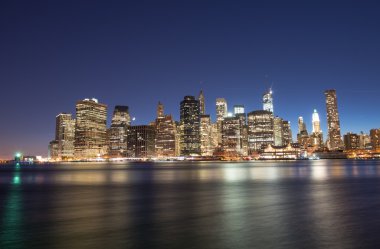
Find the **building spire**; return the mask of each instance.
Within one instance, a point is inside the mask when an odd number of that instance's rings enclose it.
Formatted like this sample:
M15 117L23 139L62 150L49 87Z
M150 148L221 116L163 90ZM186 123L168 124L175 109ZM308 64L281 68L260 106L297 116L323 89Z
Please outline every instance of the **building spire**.
M163 104L159 101L158 103L157 110L157 118L161 118L164 117L164 108Z

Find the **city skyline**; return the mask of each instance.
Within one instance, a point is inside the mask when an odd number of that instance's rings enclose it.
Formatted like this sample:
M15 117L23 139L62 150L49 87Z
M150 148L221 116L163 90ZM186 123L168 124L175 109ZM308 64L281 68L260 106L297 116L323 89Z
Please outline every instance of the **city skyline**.
M2 119L0 125L0 158L10 158L16 150L33 155L47 155L46 145L54 136L55 125L53 117L62 112L75 114L75 103L81 99L94 97L108 105L107 128L111 123L111 109L117 105L127 105L131 116L136 118L134 124L147 124L154 120L157 102L161 101L165 106L165 112L172 115L174 120L179 120L178 104L185 95L198 96L200 89L204 91L206 112L215 120L215 98L225 98L228 103L228 111L233 112L233 105L244 104L246 112L261 109L262 94L272 86L275 114L291 122L294 140L298 117L302 116L310 133L312 129L312 115L314 108L318 111L325 140L327 135L327 123L323 91L336 88L342 136L348 132L366 132L379 127L380 121L375 100L380 89L377 58L380 54L380 36L377 31L380 21L377 13L380 6L376 3L357 3L347 0L344 5L336 3L295 4L237 3L221 2L217 5L209 2L176 3L172 1L162 5L153 2L151 7L138 3L118 3L114 5L94 1L90 7L83 3L64 3L55 5L27 3L23 5L7 2L1 2L2 30L4 35L1 41L0 80L2 84L0 112Z

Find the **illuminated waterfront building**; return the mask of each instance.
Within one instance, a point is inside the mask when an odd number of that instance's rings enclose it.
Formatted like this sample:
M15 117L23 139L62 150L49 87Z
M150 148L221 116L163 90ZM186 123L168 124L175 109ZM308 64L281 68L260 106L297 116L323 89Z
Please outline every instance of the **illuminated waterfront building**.
M283 120L282 131L283 129L283 146L289 145L288 144L293 142L291 126L289 121L285 120Z
M272 112L263 110L258 110L260 111L255 111L248 113L248 143L249 153L256 151L260 151L268 145L274 143L274 138L273 134L274 130L274 120Z
M306 125L303 119L303 117L299 117L298 120L298 128L297 141L302 149L306 149L310 144L310 138L307 130Z
M200 115L205 115L205 99L204 95L203 90L201 90L198 98L200 107Z
M327 146L329 150L338 150L342 148L342 142L340 128L340 123L338 109L337 104L337 100L336 91L334 90L326 90L325 93L326 101L327 119L328 133Z
M320 120L319 115L316 109L314 109L314 111L312 115L312 133L310 136L310 140L311 146L313 146L315 150L317 150L323 147L323 135L322 131L320 127Z
M130 126L127 137L128 156L136 158L150 158L155 156L155 127L150 125L138 125L136 126Z
M157 109L157 117L155 122L156 132L155 143L156 157L172 157L176 156L176 132L177 130L175 122L171 115L164 115L164 106L159 102Z
M131 120L130 119L129 109L128 106L123 106L117 105L119 106L115 106L113 114L111 123L111 127L107 131L107 135L108 153L109 157L127 157L127 136L128 128L130 125Z
M380 149L380 129L371 129L370 132L370 138L372 146L372 149L377 150L375 149Z
M75 129L75 119L72 118L72 114L65 113L61 113L56 116L56 124L55 139L58 143L57 153L57 157L61 160L71 159L74 158L74 151Z
M107 129L106 125L107 117L107 105L99 103L97 99L83 99L85 100L78 101L76 105L76 114L75 137L74 148L75 146L75 157L79 159L85 159L94 158L105 155L107 150L106 141L106 135Z
M236 153L240 155L244 154L243 153L242 148L242 135L241 133L243 125L242 121L239 117L235 116L236 117L226 117L222 122L222 143L223 149L225 152L229 152Z
M278 117L275 117L274 120L274 145L277 146L282 146L283 144L283 122L282 118Z
M53 160L57 160L60 159L59 156L59 144L57 140L53 140L49 143L48 150L48 158Z
M224 119L228 114L227 103L225 99L223 98L217 98L216 101L216 118L218 133L218 137L217 135L218 140L218 144L221 143L222 143L222 122Z
M345 134L344 137L344 141L345 149L348 150L355 150L360 148L359 143L359 136L357 134L349 132L350 133Z
M182 127L181 136L181 156L186 156L201 155L201 148L200 125L200 115L199 100L196 100L194 96L185 96L183 101L181 101L180 106L180 122Z
M201 147L201 155L204 156L211 156L213 153L215 145L213 144L212 137L212 127L210 115L201 115L200 118L200 125Z
M268 111L272 113L274 113L273 101L273 97L272 95L273 93L271 89L269 89L269 91L263 95L263 110Z
M244 114L245 112L245 110L244 105L234 105L233 108L234 111L234 115L240 114Z
M359 135L359 148L362 149L371 149L372 147L371 140L369 135L364 133L365 132L361 132Z

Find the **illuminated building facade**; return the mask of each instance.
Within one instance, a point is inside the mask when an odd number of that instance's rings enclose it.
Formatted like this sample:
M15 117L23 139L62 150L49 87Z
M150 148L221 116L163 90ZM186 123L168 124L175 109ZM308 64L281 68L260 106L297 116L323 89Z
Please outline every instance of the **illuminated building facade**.
M210 115L201 115L200 118L200 125L201 147L201 155L204 156L211 156L213 153L215 145L213 144L212 137L212 125Z
M370 138L372 146L372 150L373 149L375 150L380 148L380 129L371 129L370 132Z
M59 144L57 140L53 140L49 143L48 150L48 158L52 159L53 160L57 160L61 159L59 157Z
M320 120L319 115L316 109L314 109L314 111L312 115L312 133L310 136L310 140L311 146L313 146L315 150L321 149L323 147L323 135L322 131L320 127Z
M163 105L159 102L157 109L157 117L155 123L156 131L156 135L155 139L156 139L155 145L156 155L158 157L172 157L176 156L176 132L177 130L175 122L171 115L164 115L164 109Z
M269 91L263 95L263 110L270 112L273 114L274 113L273 100L273 93L271 89L269 89Z
M303 117L299 117L298 120L298 128L297 141L302 149L306 149L310 144L310 138L307 130L306 125L303 119Z
M242 135L241 133L243 124L240 118L235 116L236 117L226 117L222 122L222 143L223 149L225 152L229 152L236 153L241 155L242 153Z
M370 135L366 134L363 132L362 131L359 135L359 145L360 149L372 149L372 147Z
M328 133L327 146L329 150L337 150L342 149L342 144L340 128L340 123L338 109L337 104L337 100L336 91L334 90L326 90L325 93L326 101L327 119Z
M181 101L180 106L180 122L182 127L181 136L181 156L186 156L201 155L201 148L200 125L200 115L199 100L196 100L194 96L185 96L183 101Z
M289 145L288 144L293 142L291 126L289 121L285 120L283 120L282 128L283 134L283 146Z
M245 113L245 109L244 105L234 105L233 108L234 112L234 115L240 114L244 114Z
M204 95L203 90L201 90L198 98L200 107L200 115L205 115L205 99Z
M248 113L248 141L249 153L261 151L268 145L274 143L274 118L272 112L263 110L258 110L260 111L255 111Z
M56 116L56 124L55 139L58 143L58 147L57 156L60 160L65 160L74 158L74 151L75 129L75 119L72 118L72 114L65 113L61 113Z
M228 114L227 103L225 99L223 98L217 98L216 101L216 118L218 133L218 137L217 135L218 140L218 144L221 144L222 142L222 122L224 119Z
M348 150L355 150L360 148L359 139L359 135L358 135L354 133L350 133L350 132L344 135L344 141L345 149Z
M106 125L107 117L107 105L99 103L97 99L86 99L77 102L76 107L76 114L75 137L74 148L75 146L75 157L79 159L84 159L95 158L99 156L103 156L107 152L106 139L106 135L107 129Z
M128 156L136 158L150 158L155 156L155 127L150 125L138 125L136 126L130 126L127 137Z
M121 106L117 105L119 106L115 106L113 114L111 123L111 127L107 130L107 134L108 154L109 157L127 157L127 138L128 128L130 125L131 120L130 119L129 109L128 106Z
M282 146L283 144L283 122L282 118L278 117L275 117L274 120L274 145L277 146Z

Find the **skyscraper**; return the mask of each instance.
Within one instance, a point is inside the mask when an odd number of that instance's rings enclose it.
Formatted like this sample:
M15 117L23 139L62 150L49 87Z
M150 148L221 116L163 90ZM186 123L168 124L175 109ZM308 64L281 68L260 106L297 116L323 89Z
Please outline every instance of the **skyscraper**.
M274 120L274 145L277 146L282 146L283 144L283 122L282 118L278 117L275 117Z
M205 99L204 95L203 90L201 90L198 98L200 106L200 115L204 115L205 113Z
M340 129L339 112L338 114L337 100L336 91L334 90L327 90L325 91L326 103L327 116L328 136L327 145L329 150L335 150L342 149L342 142Z
M175 122L171 115L164 115L164 106L159 102L157 109L157 117L155 122L156 132L155 143L156 157L172 157L176 156L176 132L177 130Z
M214 147L215 147L212 140L212 127L210 115L201 115L200 118L200 127L201 147L201 155L204 156L211 156L213 153Z
M359 142L359 135L354 133L348 132L350 133L345 134L344 137L344 145L346 150L352 150L359 149L360 145Z
M314 109L314 111L312 115L312 133L310 136L310 141L315 150L317 150L323 147L323 135L322 131L320 127L320 120L319 115L316 109Z
M113 157L127 157L127 135L128 129L130 125L130 119L129 110L128 106L123 106L117 105L119 106L115 106L112 118L111 127L107 131L108 156Z
M200 155L201 151L200 122L200 115L199 100L196 100L194 96L185 96L183 101L181 101L180 106L180 121L182 129L181 134L181 155L186 156Z
M127 141L128 151L128 155L132 157L139 158L150 158L155 156L155 127L150 125L139 125L135 126L130 126L129 128Z
M83 159L94 158L101 156L105 154L107 150L106 143L106 133L107 129L106 125L107 117L107 105L99 103L98 104L98 100L93 98L94 99L85 99L77 102L76 107L76 116L75 137L75 141L74 145L75 149L75 157L79 159Z
M249 152L251 153L255 151L261 151L268 145L274 143L274 138L273 134L274 130L274 121L273 112L263 110L259 110L248 113L248 142Z
M373 147L371 148L375 150L380 149L380 129L371 129L370 132L370 138L372 146Z
M57 157L62 160L68 159L72 159L74 156L74 149L75 127L75 119L72 118L72 114L65 113L61 113L56 116L56 130L55 139L58 143L57 148Z
M242 120L237 116L233 117L226 117L222 122L222 140L223 150L226 152L234 153L240 155L244 154L243 153L242 142L242 135L241 133L243 125Z
M227 115L228 114L227 103L225 99L223 98L217 98L216 101L216 118L218 137L217 135L218 143L219 144L223 143L222 142L222 122Z
M273 94L271 87L268 92L263 95L263 110L268 111L274 113L273 100L273 98L272 94Z
M301 148L306 149L310 144L310 138L307 130L306 125L303 119L303 117L299 117L298 120L298 127L297 142L300 144Z

